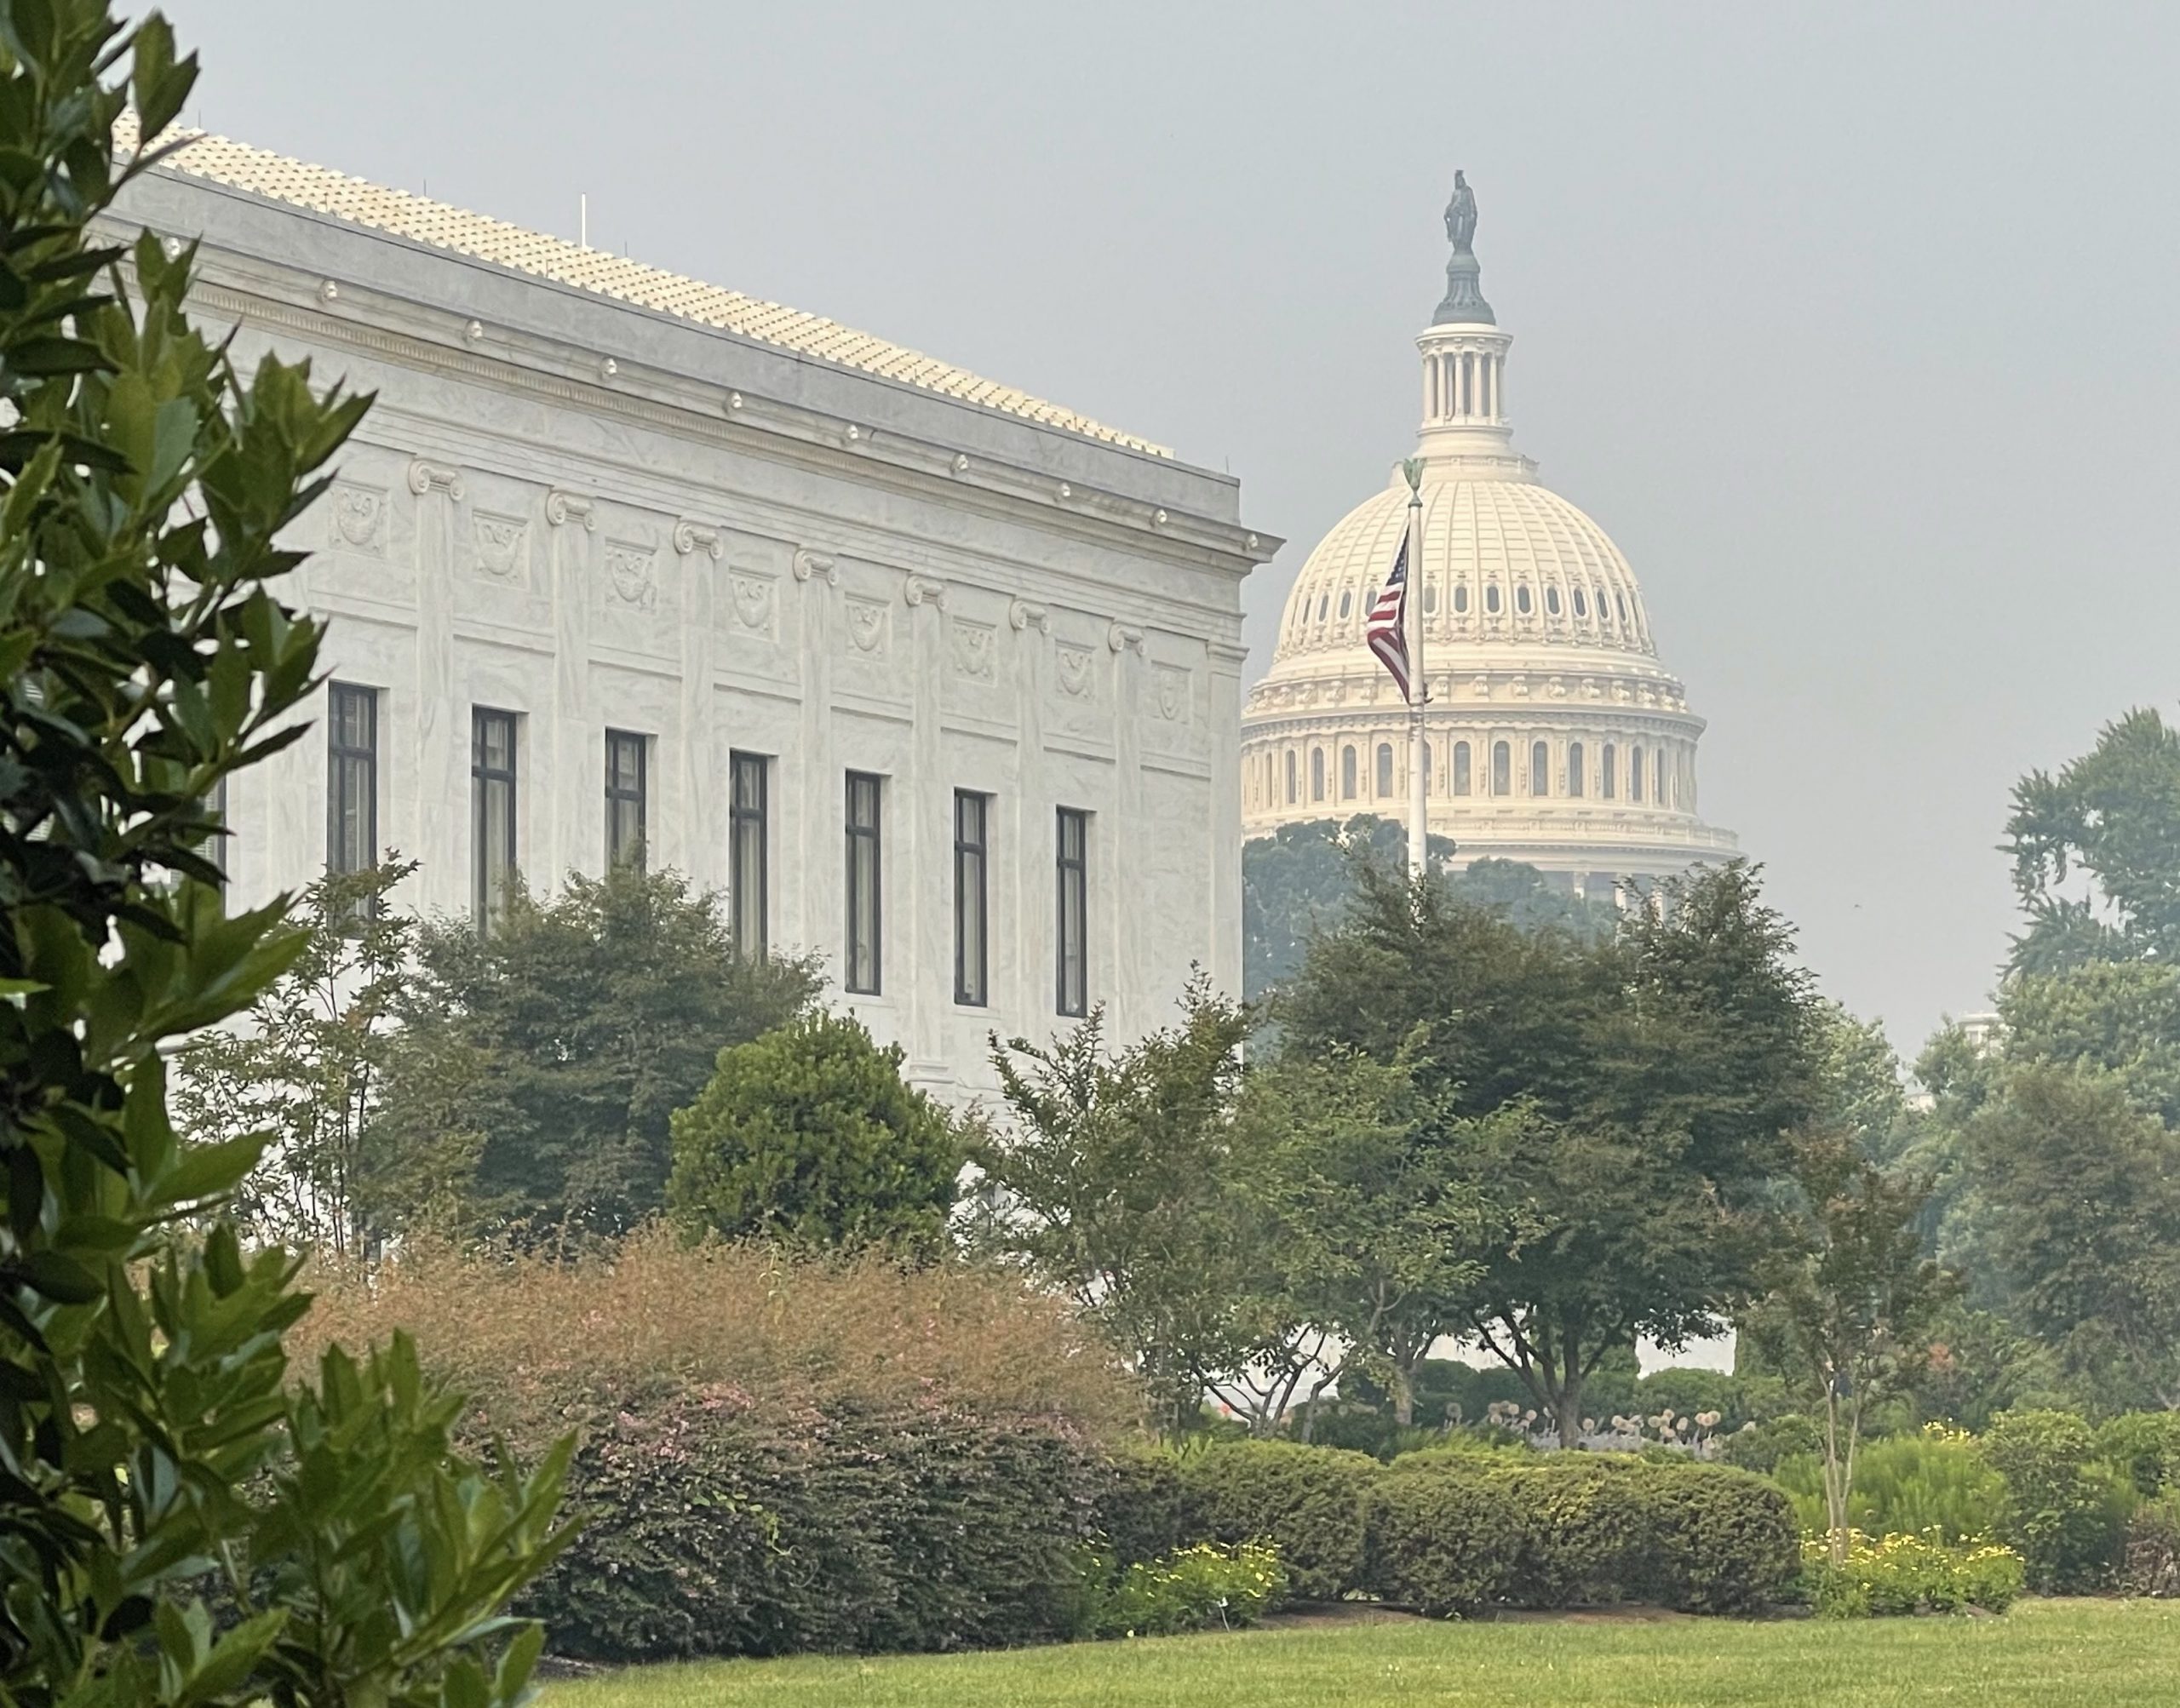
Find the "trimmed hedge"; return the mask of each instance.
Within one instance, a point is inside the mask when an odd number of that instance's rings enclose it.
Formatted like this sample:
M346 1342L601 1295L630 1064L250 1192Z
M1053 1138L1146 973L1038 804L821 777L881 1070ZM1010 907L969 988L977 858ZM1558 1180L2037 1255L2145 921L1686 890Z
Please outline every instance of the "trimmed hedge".
M1357 1452L1268 1440L1213 1442L1179 1456L1179 1469L1194 1537L1231 1546L1255 1541L1276 1547L1288 1575L1288 1593L1298 1600L1331 1600L1365 1587L1365 1498L1383 1469L1374 1458Z
M1797 1532L1786 1495L1761 1478L1722 1466L1650 1462L1615 1455L1557 1454L1530 1459L1432 1453L1398 1459L1374 1490L1369 1506L1370 1576L1379 1592L1433 1613L1461 1613L1492 1604L1542 1610L1625 1600L1704 1613L1752 1612L1784 1597L1800 1565Z
M1144 1443L1126 1443L1097 1468L1093 1525L1099 1545L1118 1568L1155 1562L1202 1539L1193 1529L1190 1497L1176 1455L1168 1449Z
M1053 1641L1074 1635L1081 1602L1076 1550L1090 1527L1095 1474L1088 1453L1064 1431L1011 1421L996 1424L952 1409L783 1411L716 1389L668 1394L592 1430L574 1462L566 1512L582 1525L570 1548L525 1598L520 1612L544 1619L555 1654L605 1662L817 1651L932 1650Z

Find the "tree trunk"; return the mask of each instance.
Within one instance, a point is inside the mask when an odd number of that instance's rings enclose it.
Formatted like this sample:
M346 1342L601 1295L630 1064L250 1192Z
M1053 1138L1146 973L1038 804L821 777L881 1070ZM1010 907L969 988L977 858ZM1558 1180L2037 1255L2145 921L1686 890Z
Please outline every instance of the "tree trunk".
M1553 1409L1559 1445L1563 1451L1580 1447L1581 1433L1580 1404L1583 1383L1577 1356L1569 1355Z
M1391 1396L1396 1426L1404 1430L1413 1427L1414 1407L1414 1384L1412 1372L1408 1363L1403 1361L1395 1366L1391 1387Z

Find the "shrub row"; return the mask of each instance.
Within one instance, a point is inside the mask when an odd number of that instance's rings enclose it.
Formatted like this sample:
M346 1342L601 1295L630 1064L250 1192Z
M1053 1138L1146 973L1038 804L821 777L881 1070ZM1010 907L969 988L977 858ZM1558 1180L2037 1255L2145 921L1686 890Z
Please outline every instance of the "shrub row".
M543 1619L555 1654L605 1662L817 1651L934 1650L1052 1641L1075 1635L1081 1613L1076 1547L1088 1530L1094 1489L1093 1456L1065 1430L1013 1420L993 1423L951 1408L777 1410L715 1389L667 1396L592 1429L571 1471L568 1512L582 1528L519 1610Z
M1798 1565L1798 1535L1786 1495L1761 1478L1723 1466L1599 1454L1521 1455L1438 1449L1403 1456L1386 1467L1360 1453L1272 1442L1221 1442L1180 1455L1143 1459L1106 1485L1099 1522L1118 1550L1124 1535L1147 1555L1190 1533L1229 1545L1259 1541L1277 1549L1297 1600L1368 1593L1440 1615L1495 1606L1541 1609L1626 1601L1702 1612L1743 1612L1787 1595Z

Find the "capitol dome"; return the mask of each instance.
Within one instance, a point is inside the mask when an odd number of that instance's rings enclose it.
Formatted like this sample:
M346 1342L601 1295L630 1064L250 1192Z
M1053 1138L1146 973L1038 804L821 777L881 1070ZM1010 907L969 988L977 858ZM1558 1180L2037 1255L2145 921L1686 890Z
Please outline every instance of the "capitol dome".
M1494 857L1528 862L1580 891L1630 878L1661 877L1734 854L1735 839L1698 818L1695 754L1704 722L1689 711L1682 684L1659 664L1639 587L1626 559L1589 515L1536 480L1535 462L1514 451L1502 391L1510 342L1483 296L1472 249L1473 202L1462 186L1447 215L1453 246L1446 299L1417 342L1423 361L1423 416L1417 453L1420 558L1408 620L1422 622L1425 782L1430 834L1454 840L1457 864ZM1285 824L1371 814L1406 821L1411 715L1399 685L1366 644L1365 624L1403 545L1412 508L1408 478L1397 466L1386 487L1351 509L1313 549L1288 598L1271 670L1250 693L1242 735L1244 835L1266 836Z

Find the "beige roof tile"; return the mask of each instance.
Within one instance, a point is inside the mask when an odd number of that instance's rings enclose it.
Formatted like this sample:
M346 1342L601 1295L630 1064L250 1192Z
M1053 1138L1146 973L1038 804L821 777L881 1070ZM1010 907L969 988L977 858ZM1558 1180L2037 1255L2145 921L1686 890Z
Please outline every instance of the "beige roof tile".
M186 143L160 169L201 179L712 327L1151 455L1170 457L1171 450L1016 389L817 316L281 156L207 133L176 129L168 138ZM116 128L116 149L125 153L137 146L135 118L129 114Z

